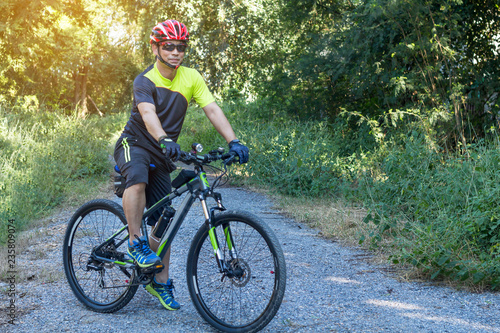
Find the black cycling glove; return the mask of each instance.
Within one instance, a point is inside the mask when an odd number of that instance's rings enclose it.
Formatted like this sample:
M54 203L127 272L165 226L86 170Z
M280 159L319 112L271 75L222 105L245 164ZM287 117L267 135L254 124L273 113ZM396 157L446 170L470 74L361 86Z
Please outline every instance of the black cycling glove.
M236 153L239 157L239 162L240 164L247 163L249 158L249 150L247 146L242 145L238 139L232 140L234 141L229 142L229 152L233 152Z
M159 143L163 153L165 156L173 161L177 161L180 155L180 145L175 142L169 138L165 136L161 137L160 138Z

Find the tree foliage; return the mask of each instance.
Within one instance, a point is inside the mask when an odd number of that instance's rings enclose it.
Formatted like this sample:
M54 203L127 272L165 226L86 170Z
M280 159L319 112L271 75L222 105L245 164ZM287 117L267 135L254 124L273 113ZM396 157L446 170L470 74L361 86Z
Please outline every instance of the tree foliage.
M499 89L499 59L500 25L498 0L424 0L219 0L188 0L180 2L129 0L45 0L34 2L23 0L6 0L1 4L0 49L0 87L3 98L14 98L19 95L36 95L44 101L65 106L82 105L87 94L95 104L107 111L130 101L131 80L145 66L153 62L149 41L150 30L156 23L168 19L177 19L188 26L191 35L190 48L186 56L185 65L196 68L203 73L213 92L226 97L236 95L269 100L271 112L281 109L300 118L318 118L333 121L344 111L355 111L369 119L379 121L395 110L427 116L434 119L435 127L443 132L454 132L446 139L465 144L475 135L482 136L486 128L497 125Z
M284 104L287 109L301 116L333 119L345 109L359 112L366 116L381 119L392 110L407 110L444 120L435 124L445 132L454 130L455 141L465 142L466 131L464 121L473 125L475 135L483 135L484 129L496 124L497 120L499 91L499 4L498 0L484 1L459 0L439 1L391 0L343 1L312 1L287 0L279 13L285 30L294 30L296 39L290 38L278 42L278 49L292 51L275 53L281 66L276 68L267 84L263 86L264 94Z
M93 105L101 105L101 108L110 109L122 103L125 96L129 99L131 78L137 70L130 41L109 35L114 22L122 20L126 13L114 10L113 2L108 0L45 0L34 2L22 0L8 0L0 5L1 22L0 31L0 54L3 60L0 65L0 94L4 99L11 100L20 95L34 95L47 104L56 104L62 107L79 107L86 113L89 95Z
M259 71L258 67L267 65L261 56L269 46L268 34L265 29L270 25L266 18L276 10L268 12L269 6L265 0L214 1L206 0L192 0L174 3L155 0L147 2L133 1L128 4L129 8L140 8L140 15L137 19L142 28L141 34L142 38L141 46L145 64L153 61L149 43L149 35L153 26L157 23L169 19L175 19L187 24L190 35L189 49L185 59L185 65L197 69L204 74L211 89L217 93L222 93L230 88L242 91L253 92L254 78Z

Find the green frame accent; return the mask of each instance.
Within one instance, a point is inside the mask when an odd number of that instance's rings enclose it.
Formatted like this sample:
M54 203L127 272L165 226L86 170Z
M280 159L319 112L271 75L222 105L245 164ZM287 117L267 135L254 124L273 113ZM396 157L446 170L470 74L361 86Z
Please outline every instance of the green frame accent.
M224 232L226 239L227 244L228 246L228 250L232 251L233 247L231 240L231 236L229 226L228 226L224 228Z
M160 253L164 250L163 249L167 243L168 242L168 238L162 243L161 243L157 250L157 255L162 254ZM162 256L161 258L163 259Z
M210 187L210 184L209 183L205 172L201 172L199 176L200 176L200 178L205 186L208 188Z
M205 201L207 197L213 197L210 184L205 171L199 167L197 176L160 200L143 213L141 225L144 234L148 234L146 227L146 222L147 218L157 211L161 209L166 205L170 205L174 199L186 194L176 213L161 238L156 254L163 259L177 232L184 221L187 214L196 200L200 200ZM226 265L224 261L220 256L219 246L215 228L212 224L212 217L209 217L205 222L207 226L210 239L218 265L221 270L225 269ZM111 260L106 258L98 257L98 259L104 262L113 263L120 266L125 267L133 266L133 260ZM223 226L226 241L230 250L234 250L234 245L232 242L230 228L229 226ZM107 242L111 241L127 229L129 226L125 225L99 246L104 246ZM128 236L121 241L127 241Z
M213 228L210 228L208 233L209 233L210 240L213 247L215 253L219 248L218 243L216 238L214 230L215 230L215 227L211 227Z

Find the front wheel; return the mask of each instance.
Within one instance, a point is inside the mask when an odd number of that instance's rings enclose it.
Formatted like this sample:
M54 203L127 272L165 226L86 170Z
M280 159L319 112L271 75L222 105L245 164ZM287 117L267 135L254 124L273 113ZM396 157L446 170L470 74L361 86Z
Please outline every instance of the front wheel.
M222 273L214 254L216 245L211 242L208 228L204 224L199 230L193 240L188 254L187 265L187 283L191 298L199 314L210 324L221 331L230 332L257 332L266 326L273 318L277 312L284 296L286 281L286 266L282 250L277 239L271 229L254 215L246 212L225 212L216 216L213 225L214 236L218 241L218 251L225 264Z

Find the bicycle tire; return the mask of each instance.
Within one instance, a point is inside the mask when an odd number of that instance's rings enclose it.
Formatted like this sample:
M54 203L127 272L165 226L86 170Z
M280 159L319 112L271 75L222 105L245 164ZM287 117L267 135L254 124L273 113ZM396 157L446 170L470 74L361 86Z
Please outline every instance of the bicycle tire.
M247 212L228 211L217 215L214 222L215 231L219 244L219 248L225 260L230 258L229 252L222 225L229 223L233 238L233 244L237 248L239 264L244 267L245 275L241 279L227 277L223 279L214 256L214 251L208 235L208 229L205 224L200 228L192 241L188 255L186 275L189 292L194 305L198 312L207 322L220 331L229 332L257 332L266 326L275 316L281 304L286 289L286 266L283 253L280 244L271 229L254 215Z
M97 263L93 266L99 266L100 270L88 269L90 255L95 247L101 244L127 223L122 207L113 201L102 199L98 199L86 203L77 210L68 223L63 246L63 264L67 280L73 292L79 301L93 311L105 313L115 312L124 307L133 297L137 291L138 285L133 286L134 276L132 269L121 269L113 264ZM127 251L128 241L124 241L117 249L113 248L106 253L123 253ZM123 240L128 233L126 229L118 240Z

